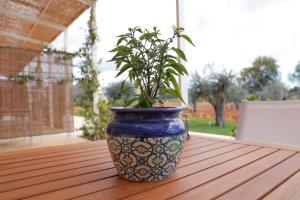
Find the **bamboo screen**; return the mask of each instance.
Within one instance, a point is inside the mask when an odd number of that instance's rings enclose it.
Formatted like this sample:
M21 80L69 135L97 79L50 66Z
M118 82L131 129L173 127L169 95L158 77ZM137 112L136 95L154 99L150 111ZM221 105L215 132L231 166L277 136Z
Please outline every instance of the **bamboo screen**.
M0 0L0 46L6 46L38 50L42 49L50 43L76 19L87 9L88 9L91 2L90 0Z
M49 53L23 49L6 47L0 47L0 138L7 138L36 135L48 134L73 131L74 129L72 110L73 106L72 81L72 58L63 53Z

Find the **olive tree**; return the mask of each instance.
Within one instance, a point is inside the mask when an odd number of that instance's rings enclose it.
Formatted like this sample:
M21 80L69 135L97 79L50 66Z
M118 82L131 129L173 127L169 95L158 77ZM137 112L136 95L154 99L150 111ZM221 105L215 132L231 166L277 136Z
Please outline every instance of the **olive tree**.
M215 120L216 126L224 127L224 113L225 95L226 91L231 84L235 76L231 71L227 71L224 69L220 71L214 70L213 66L209 65L204 70L203 76L200 76L197 72L192 75L192 80L190 88L190 96L193 96L193 98L200 98L204 99L210 103L214 108L216 116Z

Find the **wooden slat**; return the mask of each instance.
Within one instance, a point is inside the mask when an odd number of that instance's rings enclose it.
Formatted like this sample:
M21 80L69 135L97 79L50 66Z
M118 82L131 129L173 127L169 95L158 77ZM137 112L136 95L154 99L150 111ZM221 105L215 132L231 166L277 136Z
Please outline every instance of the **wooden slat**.
M44 148L32 150L32 149L19 152L19 151L13 154L10 151L8 155L4 156L0 153L0 165L9 163L20 162L42 158L55 157L61 155L78 154L76 153L83 152L89 149L98 147L102 149L107 149L107 143L103 141L99 142L87 142L78 144L70 145L65 145L54 147ZM219 141L210 140L204 139L195 139L191 141L187 141L188 147L187 145L187 149L189 148L208 145L214 143L218 143Z
M0 184L0 192L6 191L19 188L42 183L72 177L82 175L88 173L96 172L100 169L98 165L94 165L88 167L71 170L55 173L49 174L47 175L30 178L20 180L16 181L12 181L8 183L4 184ZM184 162L179 165L182 167L189 164L197 162L197 161L208 159L221 154L245 147L245 145L235 144L223 148L221 153L221 149L218 149L205 153L202 154L200 158L198 155L198 160L194 157L193 158L189 157L188 159L183 159ZM248 148L247 149L243 149L244 152L246 150L250 148Z
M138 187L134 187L132 192L138 192L144 189L150 189L145 187L161 186L160 185L174 180L174 178L188 176L201 170L203 170L214 166L220 164L223 157L219 157L212 160L207 159L203 161L199 162L177 169L176 176L172 179L165 180L160 182L143 184L126 181L127 182L119 182L124 179L118 177L114 177L110 178L112 182L116 182L115 183L114 187L118 186L122 186L126 187L128 185L132 186L135 185ZM60 197L67 199L89 194L98 191L111 188L103 184L103 180L98 181L81 185L76 187L68 188L67 189L54 192L45 194L43 195L37 196L33 199L54 199ZM247 149L247 152L252 151L256 148L254 147L249 148L251 149ZM232 159L232 156L229 156L230 158L227 157L227 159ZM237 157L235 153L233 157ZM227 156L224 156L225 161ZM201 155L198 156L201 158Z
M80 144L39 149L0 154L0 199L92 199L103 199L107 200L116 199L211 199L217 198L222 199L259 199L264 198L268 200L283 199L299 199L300 175L300 154L293 150L283 150L279 148L263 147L259 145L213 139L198 137L194 137L186 143L181 162L174 177L164 181L149 183L138 183L128 181L119 177L114 167L109 154L106 142Z
M264 148L256 151L221 164L214 167L186 177L162 186L156 188L149 191L143 192L133 196L127 198L129 199L166 199L182 193L187 191L207 182L222 176L246 165L264 157L271 154L276 151L276 149L270 148Z
M110 161L110 159L107 148L104 149L94 150L86 155L85 154L81 155L80 154L76 154L77 151L73 153L73 151L70 157L68 153L67 156L62 153L57 153L49 155L47 155L51 158L46 157L47 162L43 162L43 157L40 158L42 159L34 160L30 160L29 164L30 163L36 163L36 165L31 165L26 164L29 162L19 162L18 164L14 163L10 165L4 165L4 167L0 166L1 171L0 172L0 176L17 173L34 170L49 167L60 165L62 165L74 162L80 162L92 159L104 158L102 159L106 162ZM228 143L219 142L211 141L204 141L202 144L201 142L194 144L190 145L184 153L190 155L192 155L196 153L199 153L199 149L202 147L210 146L210 149L216 148L221 146L228 145ZM61 154L65 156L58 158L53 157L56 155L61 155ZM24 165L21 167L17 167L15 166L20 166L18 165ZM99 158L99 154L101 155ZM31 158L35 158L37 157L33 157ZM55 162L52 160L56 160Z
M286 199L293 200L299 200L300 194L300 171L284 183L278 188L267 196L264 200L288 200Z
M16 150L18 151L0 153L0 160L14 159L19 158L30 156L43 155L45 155L49 153L54 153L64 151L68 151L78 149L85 147L89 147L95 145L106 145L106 142L102 141L101 142L96 141L98 142L86 142L77 144L67 145L63 145L48 147L37 148L25 150Z
M203 140L199 141L195 143L196 142L187 143L185 147L185 151L192 150L192 149L196 149L207 146L218 143L221 143L218 141L213 141L207 140L209 141L201 141Z
M232 172L206 184L188 191L179 195L173 199L179 200L180 199L192 199L201 196L201 200L213 199L221 195L252 178L258 175L268 169L279 163L294 154L294 152L282 150L280 150L266 157L237 170ZM240 199L241 195L236 199ZM234 199L233 197L228 199Z
M24 161L20 161L7 164L1 164L0 166L0 170L11 168L28 166L31 165L35 164L39 164L47 162L47 163L61 160L79 157L92 155L106 153L108 154L107 148L95 147L96 148L82 149L84 150L73 151L72 153L64 154L61 153L57 155L53 155L45 157L34 159L29 159Z
M96 192L91 194L78 197L78 199L96 199L100 197L100 196L107 200L114 199L124 198L132 195L141 192L152 189L165 184L171 182L175 181L179 179L207 169L241 156L257 150L260 147L248 146L224 153L223 155L215 156L209 152L198 156L198 161L196 164L194 159L191 159L192 164L186 166L182 166L178 169L177 169L175 177L161 182L154 183L150 183L142 185L136 183L130 182L127 184L116 187L109 189ZM207 158L206 155L211 155L211 158ZM214 150L217 151L219 150Z
M38 17L35 17L28 15L16 12L16 11L5 8L0 8L0 14L4 14L4 15L17 18L21 20L25 20L33 23L37 23L43 25L53 28L63 31L67 28L67 27L60 24L55 23L47 20L42 19Z
M300 155L299 153L283 162L257 177L224 195L219 199L235 200L239 199L239 197L243 196L243 200L257 199L265 197L269 193L275 188L277 187L300 170ZM300 198L298 195L298 199Z
M217 138L212 136L208 136L202 135L192 134L192 137L199 138L207 139L211 139L219 141L227 141L229 142L243 144L247 145L251 145L265 147L280 149L285 150L300 152L300 148L299 147L295 147L279 145L266 143L258 142L249 141L237 140L222 138Z
M206 153L202 153L200 157L198 156L200 155L198 154L190 156L189 155L189 159L185 159L181 160L180 165L180 166L184 166L190 164L190 163L199 162L199 157L202 160L203 160L217 156L221 155L234 150L241 148L246 146L247 145L237 144L231 144L229 145L228 145L218 148L215 149L207 152ZM255 146L254 148L256 148Z
M62 173L66 172L70 170L81 169L82 167L85 171L85 169L93 166L97 166L98 170L102 170L112 168L114 167L112 162L110 162L100 163L103 161L100 159L92 159L94 160L90 160L82 162L76 163L72 163L64 165L57 166L45 168L37 170L25 172L14 174L3 176L0 179L0 183L5 183L13 181L23 180L24 179L25 180L29 178L33 178L45 175L51 175L55 173Z
M66 170L75 169L92 165L95 165L103 163L103 159L100 158L95 155L96 158L90 158L90 155L88 158L84 157L80 160L80 158L76 158L78 162L73 163L69 163L67 162L69 161L63 161L61 165L61 163L55 163L55 165L43 165L47 168L42 168L35 166L30 167L30 166L25 168L25 170L29 170L30 171L25 171L21 169L18 169L18 171L13 171L16 173L8 174L4 175L6 176L1 176L0 181L0 183L4 183L10 181L18 180L26 178L34 177L52 173L66 171ZM188 145L191 143L189 142L187 143L189 148L191 145L193 148L197 148L197 151L193 150L194 153L202 153L210 149L216 148L217 147L212 147L205 142L206 141L199 140L195 147L195 144ZM183 152L183 157L185 157L185 152L188 152L189 150L187 147L184 153ZM110 159L109 162L109 166L113 165ZM69 162L73 162L72 161L72 158L71 160ZM104 160L107 161L107 159ZM222 142L217 142L220 143ZM216 143L211 143L214 144ZM216 146L219 147L221 146ZM10 170L11 171L14 169Z
M107 170L114 173L113 175L117 175L116 174L115 170L111 171L109 170L114 169L114 166L110 163L105 163L107 164L90 165L92 166L83 167L75 169L66 170L66 171L57 172L49 174L23 179L8 182L0 184L0 192L9 191L9 190L18 189L24 187L31 186L52 181L56 181L64 179L78 176L86 174L96 173L100 171L104 171ZM104 178L107 176L100 176ZM109 174L110 177L112 174Z
M103 158L98 156L100 155L98 154L94 155L91 155L82 157L78 157L69 159L62 160L55 162L46 163L42 163L37 165L33 165L15 168L9 169L5 169L0 171L0 177L6 175L21 173L28 171L38 170L41 169L46 168L63 165L74 163L85 162L91 160L102 158L101 161L103 163L112 161L111 160L111 158L106 156L106 154Z
M79 146L81 147L77 149L65 150L63 149L57 152L56 152L41 154L34 155L21 157L17 158L1 160L0 163L0 168L2 165L9 164L33 160L48 158L61 156L66 155L76 154L81 152L85 152L95 148L108 150L107 149L107 145L103 144L103 145L92 144L94 145Z
M80 176L73 177L47 183L19 189L11 191L4 192L0 195L0 199L4 196L9 199L19 198L23 198L29 196L36 195L44 192L48 192L62 188L66 187L75 186L79 184L87 183L105 178L106 178L111 175L103 174L103 172L100 172L103 176L99 176L99 172L94 173L84 174ZM207 152L209 150L220 147L220 145L216 146L217 145L213 143L210 145L206 145L196 149L196 150L192 149L191 151L195 153ZM189 152L190 151L188 150L183 153L183 159L188 158L188 155L185 154ZM222 142L218 142L219 143L216 144L229 145ZM114 179L115 178L119 179L120 178L115 175ZM125 183L123 182L121 181L121 183ZM21 195L23 196L18 196Z

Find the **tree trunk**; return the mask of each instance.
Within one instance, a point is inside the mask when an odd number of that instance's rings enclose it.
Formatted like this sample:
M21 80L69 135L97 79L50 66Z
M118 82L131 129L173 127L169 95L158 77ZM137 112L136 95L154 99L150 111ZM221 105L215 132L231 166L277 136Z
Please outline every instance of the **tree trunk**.
M224 100L223 103L219 103L219 104L215 106L215 110L216 116L215 120L216 126L221 127L219 128L223 128L224 126Z
M215 113L216 115L215 120L216 126L221 127L219 128L223 128L225 123L224 122L224 101L225 103L224 94L224 88L221 88L217 97L217 99L216 103L214 107L215 109Z
M197 101L195 100L192 101L193 109L193 113L196 113L197 111Z

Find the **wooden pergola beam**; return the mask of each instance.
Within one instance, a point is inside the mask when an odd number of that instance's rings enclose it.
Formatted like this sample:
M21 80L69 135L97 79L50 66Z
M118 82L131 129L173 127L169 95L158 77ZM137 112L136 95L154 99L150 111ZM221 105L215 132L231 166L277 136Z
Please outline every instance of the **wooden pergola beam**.
M14 39L19 40L25 42L31 42L29 43L37 44L43 46L47 46L51 43L44 41L35 39L31 37L20 35L16 33L13 32L3 31L0 30L0 36L8 37Z
M93 0L76 0L79 2L88 6L91 6L93 2Z
M47 20L41 19L40 18L27 15L22 14L17 12L6 9L0 8L0 14L2 13L7 16L12 17L18 18L22 20L25 20L30 22L39 24L43 25L59 30L64 31L67 27L60 24L55 23Z

